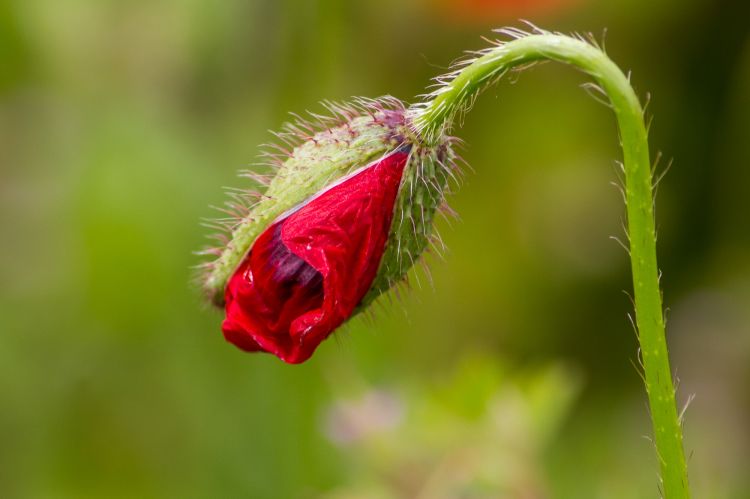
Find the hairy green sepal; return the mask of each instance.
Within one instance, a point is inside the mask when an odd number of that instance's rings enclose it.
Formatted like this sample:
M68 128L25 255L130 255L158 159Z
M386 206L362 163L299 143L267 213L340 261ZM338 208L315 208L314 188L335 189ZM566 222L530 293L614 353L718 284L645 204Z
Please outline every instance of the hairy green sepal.
M227 281L246 255L256 238L279 216L303 202L333 182L396 148L402 139L397 129L370 116L360 116L343 125L319 132L295 148L281 166L260 200L245 218L238 223L232 232L229 242L217 260L213 263L204 283L205 290L211 301L219 307L224 304L224 291Z

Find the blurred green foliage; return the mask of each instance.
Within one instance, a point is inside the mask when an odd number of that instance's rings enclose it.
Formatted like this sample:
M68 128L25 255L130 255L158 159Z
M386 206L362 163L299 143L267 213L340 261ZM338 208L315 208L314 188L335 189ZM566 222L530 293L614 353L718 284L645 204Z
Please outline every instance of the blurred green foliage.
M204 307L189 279L205 234L198 221L224 200L220 186L243 186L233 173L247 165L290 111L319 110L317 100L390 94L409 100L464 49L482 48L480 36L525 14L518 11L455 18L442 1L162 0L13 0L0 3L0 484L1 497L316 497L354 492L399 494L385 471L414 462L400 470L416 489L441 462L456 462L473 495L450 494L450 475L437 474L446 497L544 497L658 497L656 470L643 391L635 369L636 341L626 317L632 306L620 290L629 289L627 259L610 235L621 235L622 202L608 183L616 180L617 137L613 117L576 87L585 79L568 68L547 64L488 90L457 134L469 142L464 156L474 169L452 202L463 221L438 224L449 250L444 259L431 258L431 279L418 271L405 298L380 302L373 320L357 319L323 345L309 363L290 367L269 356L243 354L221 340L219 314ZM748 12L740 0L580 1L533 9L534 21L549 29L607 32L610 57L632 72L637 90L652 93L652 147L676 161L658 191L657 219L668 328L682 403L697 394L686 416L686 442L696 497L746 498L750 493L747 465L750 460L750 228L747 215L750 196L750 46ZM412 412L377 441L383 448L338 447L327 429L329 412L373 388L386 387ZM452 454L460 440L469 456L492 452L497 474ZM491 419L488 399L509 411L513 421Z
M576 375L561 366L552 366L529 373L508 374L494 361L474 355L464 358L450 378L441 377L438 386L400 382L401 391L392 392L370 388L357 398L338 402L329 413L327 428L330 437L348 452L349 484L325 496L331 498L364 499L413 497L437 499L481 497L547 497L542 454L567 414L578 388Z

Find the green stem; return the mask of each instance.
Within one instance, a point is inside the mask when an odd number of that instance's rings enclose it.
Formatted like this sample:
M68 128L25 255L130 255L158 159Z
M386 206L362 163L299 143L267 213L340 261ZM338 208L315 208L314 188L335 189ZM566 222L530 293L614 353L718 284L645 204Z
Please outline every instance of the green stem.
M509 33L517 39L493 47L449 77L450 81L433 94L433 100L414 108L414 124L428 141L435 140L450 127L456 114L465 111L479 92L512 67L549 59L573 65L591 76L608 97L617 119L623 148L628 226L638 336L658 458L660 463L663 492L665 499L685 499L689 497L687 471L682 442L682 431L675 404L675 393L668 358L656 255L656 239L654 226L651 165L642 108L627 78L599 47L576 38L551 33L527 34L512 30Z

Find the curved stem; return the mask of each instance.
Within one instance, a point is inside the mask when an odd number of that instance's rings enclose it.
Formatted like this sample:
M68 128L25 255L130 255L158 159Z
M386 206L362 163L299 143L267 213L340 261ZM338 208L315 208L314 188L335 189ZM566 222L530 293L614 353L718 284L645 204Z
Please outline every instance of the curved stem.
M664 497L668 499L685 499L690 496L682 440L682 431L675 404L675 393L668 358L656 255L652 189L652 174L642 108L627 78L599 47L578 39L553 33L527 34L511 30L505 32L517 38L490 48L459 70L447 77L448 81L432 95L432 100L413 109L415 126L429 142L438 139L451 125L456 114L465 111L478 93L512 67L548 59L570 64L589 74L607 95L618 122L624 158L625 190L637 328L645 380L662 480Z

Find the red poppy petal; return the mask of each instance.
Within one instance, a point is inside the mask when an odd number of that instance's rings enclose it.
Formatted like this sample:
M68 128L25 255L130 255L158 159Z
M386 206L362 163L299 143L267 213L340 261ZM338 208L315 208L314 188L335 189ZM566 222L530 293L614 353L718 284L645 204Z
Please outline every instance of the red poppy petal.
M251 252L231 278L226 292L226 318L222 326L225 338L243 350L252 351L264 350L283 357L294 349L288 332L290 323L301 313L321 306L323 293L322 278L318 272L297 256L291 253L281 242L281 222L277 222L264 231L254 244Z
M226 318L222 327L227 340L247 351L263 350L270 352L291 363L301 362L310 357L319 343L348 318L369 289L378 269L390 229L395 202L408 152L400 150L362 169L319 194L297 210L264 231L254 244L249 255L230 280L226 294Z
M324 285L324 300L322 310L310 312L298 318L292 325L291 334L313 339L322 335L318 342L349 317L369 289L378 269L390 229L395 202L408 152L398 151L371 166L367 167L319 195L288 218L282 228L282 240L287 247L322 274Z

